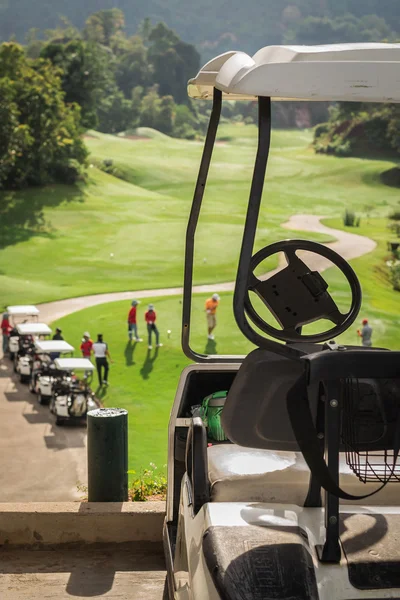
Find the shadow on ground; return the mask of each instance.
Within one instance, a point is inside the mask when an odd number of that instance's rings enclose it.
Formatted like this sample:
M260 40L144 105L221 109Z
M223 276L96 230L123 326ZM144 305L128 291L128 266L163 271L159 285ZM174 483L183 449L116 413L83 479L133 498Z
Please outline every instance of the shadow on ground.
M151 355L151 351L152 350L148 349L145 360L142 367L140 371L140 375L141 375L143 379L148 379L152 370L153 370L154 363L158 357L158 348L156 348L153 357Z
M204 354L212 355L217 354L217 345L215 340L212 340L208 339L204 352L206 353Z
M50 224L45 221L44 208L53 208L67 202L84 202L84 191L77 185L73 186L61 185L53 185L42 188L30 188L26 190L0 192L0 249L28 240L33 236L54 237L54 232Z
M41 549L35 551L22 549L14 550L0 549L0 576L13 575L5 595L7 600L13 596L8 596L7 591L14 591L10 585L15 579L14 585L18 585L18 596L23 593L20 580L23 576L25 591L31 590L31 597L38 598L40 590L44 594L53 592L52 597L62 598L73 597L99 597L104 595L108 598L120 597L143 598L162 600L165 577L165 567L162 544L142 542L141 543L99 544L68 549L68 544L51 550ZM51 588L48 587L49 581L48 573L51 577Z
M132 340L129 340L126 345L124 352L126 366L130 366L135 365L135 363L133 359L135 350L137 345L137 341L132 343Z

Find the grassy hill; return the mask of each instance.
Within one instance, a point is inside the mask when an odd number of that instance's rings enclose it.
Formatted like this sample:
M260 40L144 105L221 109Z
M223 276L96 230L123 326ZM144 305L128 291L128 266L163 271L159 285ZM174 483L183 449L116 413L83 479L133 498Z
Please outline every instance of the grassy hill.
M158 135L145 139L130 139L94 133L86 139L95 163L111 158L125 180L116 178L93 167L89 169L88 183L79 187L52 186L7 194L13 208L6 219L0 218L0 303L21 302L38 302L100 292L181 286L184 234L202 149L201 143L174 139ZM342 159L314 154L309 147L311 131L273 131L273 150L268 170L256 248L286 236L279 225L295 213L319 214L339 218L348 205L362 213L366 205L374 206L374 216L385 215L398 201L398 190L383 185L378 175L392 166L389 162L354 159ZM216 147L198 233L195 275L196 284L234 280L256 146L256 130L255 126L223 125L220 131L221 143ZM33 209L43 209L43 223L38 226L33 223ZM323 241L327 238L302 233L298 236Z

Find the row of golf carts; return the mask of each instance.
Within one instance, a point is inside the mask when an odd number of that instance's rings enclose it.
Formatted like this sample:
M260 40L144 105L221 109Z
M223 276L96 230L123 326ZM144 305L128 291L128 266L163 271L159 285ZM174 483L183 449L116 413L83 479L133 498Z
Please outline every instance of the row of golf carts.
M52 332L51 328L47 324L39 322L39 310L34 306L22 305L20 306L9 306L7 310L12 328L10 332L8 344L8 356L13 362L14 370L22 383L27 383L31 392L36 395L39 403L49 405L51 413L55 415L57 425L61 425L68 421L85 421L88 410L98 407L94 395L90 387L94 368L93 364L86 358L73 358L74 347L64 340L48 339Z

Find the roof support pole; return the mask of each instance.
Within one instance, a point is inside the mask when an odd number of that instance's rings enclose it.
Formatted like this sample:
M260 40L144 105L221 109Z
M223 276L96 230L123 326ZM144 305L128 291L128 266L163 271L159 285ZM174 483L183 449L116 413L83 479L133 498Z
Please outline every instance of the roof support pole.
M190 344L191 307L192 293L194 252L195 236L210 165L216 137L220 117L222 101L222 92L214 87L213 101L213 105L206 137L192 204L187 228L186 237L184 275L183 311L182 330L182 348L186 356L191 360L198 362L207 362L212 361L213 357L197 353L191 349ZM219 360L221 363L221 356Z
M245 336L257 346L271 350L286 357L298 358L300 354L297 350L265 338L254 331L249 324L244 309L246 295L248 287L250 266L254 245L259 214L270 147L271 135L271 99L267 97L258 97L258 145L245 223L236 281L233 303L234 315L239 328Z

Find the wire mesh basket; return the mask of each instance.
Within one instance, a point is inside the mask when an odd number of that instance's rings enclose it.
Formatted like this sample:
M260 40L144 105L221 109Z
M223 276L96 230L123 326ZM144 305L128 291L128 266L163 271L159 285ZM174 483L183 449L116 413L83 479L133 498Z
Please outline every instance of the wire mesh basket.
M362 482L378 482L384 484L390 481L400 481L400 461L398 457L400 445L400 378L398 379L348 379L344 381L341 406L342 423L341 430L341 436L346 455L346 460L349 467Z

